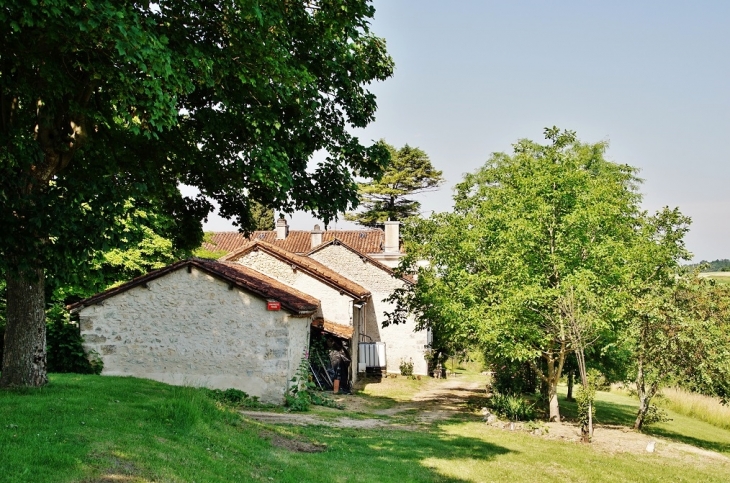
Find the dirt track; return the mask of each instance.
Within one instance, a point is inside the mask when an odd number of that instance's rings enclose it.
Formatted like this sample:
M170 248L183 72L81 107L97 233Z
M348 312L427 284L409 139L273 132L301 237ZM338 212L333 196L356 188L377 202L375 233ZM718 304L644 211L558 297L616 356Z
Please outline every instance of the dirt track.
M400 400L391 407L380 409L372 407L372 398L367 396L339 396L335 399L345 405L345 411L355 416L341 416L338 410L325 410L315 414L262 412L258 411L241 411L243 417L270 424L316 425L334 427L367 429L382 428L407 431L421 430L434 423L458 415L472 417L475 422L482 418L467 406L468 401L476 402L485 396L485 381L480 378L455 378L445 380L429 380L407 400ZM623 427L598 425L596 429L592 445L595 450L611 453L626 453L643 454L651 441L655 443L655 454L659 457L730 461L726 456L715 452L701 449L693 446L635 432ZM546 423L539 435L532 436L580 444L580 430L576 424L564 423ZM509 422L497 422L490 425L484 424L485 431L511 431ZM384 381L386 385L397 387L398 381ZM517 423L515 431L523 431L522 424ZM379 399L388 399L380 395Z

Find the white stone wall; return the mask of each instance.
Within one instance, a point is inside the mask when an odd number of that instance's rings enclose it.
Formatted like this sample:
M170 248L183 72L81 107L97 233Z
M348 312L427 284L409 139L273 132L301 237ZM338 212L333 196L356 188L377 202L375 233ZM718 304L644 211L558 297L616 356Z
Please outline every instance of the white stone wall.
M230 290L228 284L193 267L191 274L185 267L147 283L147 287L137 286L80 311L80 326L85 349L97 351L104 363L103 374L141 377L178 385L202 386L221 389L237 388L266 402L281 403L309 340L310 317L291 317L287 311L267 311L265 299L236 288Z
M403 286L405 282L390 275L341 245L332 244L312 254L312 258L371 291L372 297L365 309L366 315L366 334L376 341L386 342L387 372L399 372L400 361L412 359L414 364L414 373L423 375L427 374L427 363L424 357L427 340L427 331L415 331L415 321L411 316L405 324L382 328L382 323L386 318L383 312L390 312L395 308L393 304L384 301L395 289Z
M320 312L316 315L339 324L349 326L353 326L353 298L346 294L340 294L339 290L331 287L301 270L294 270L290 264L283 262L277 258L261 250L252 251L235 261L316 298L321 301Z

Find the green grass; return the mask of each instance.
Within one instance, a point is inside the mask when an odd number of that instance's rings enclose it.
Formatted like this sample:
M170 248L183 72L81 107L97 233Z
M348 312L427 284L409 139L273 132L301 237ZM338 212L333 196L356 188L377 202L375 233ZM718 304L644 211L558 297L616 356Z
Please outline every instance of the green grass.
M170 386L141 379L51 374L49 386L38 390L0 392L0 482L87 482L110 481L139 482L236 482L240 481L289 482L390 482L573 481L727 481L730 465L722 463L702 463L674 460L646 454L635 455L602 453L589 446L542 439L525 433L502 431L464 417L424 427L422 431L343 429L320 426L308 427L264 425L241 418L238 414L219 407L200 390ZM605 400L606 406L598 411L619 420L626 418L619 395L609 394ZM325 445L324 452L310 453L291 450L295 445ZM717 435L700 431L682 436L722 443Z
M709 423L677 412L668 407L666 409L669 416L672 420L665 423L651 425L644 428L643 432L685 443L724 454L730 457L730 430L717 427ZM633 397L618 391L605 392L599 391L596 397L596 424L620 425L632 427L635 420L639 402ZM566 401L563 397L560 401L562 416L573 419L577 418L577 410L576 403ZM558 386L561 396L565 395L566 386Z
M660 406L673 411L678 414L691 417L711 424L717 427L730 430L730 405L722 405L719 398L710 397L699 394L689 392L678 388L668 388L662 391L663 398L658 402Z

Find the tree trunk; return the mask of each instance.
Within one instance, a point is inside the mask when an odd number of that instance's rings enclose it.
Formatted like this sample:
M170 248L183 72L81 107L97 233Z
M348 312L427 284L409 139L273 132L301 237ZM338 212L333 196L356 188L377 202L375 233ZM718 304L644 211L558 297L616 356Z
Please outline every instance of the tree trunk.
M649 407L649 399L643 391L639 391L639 408L633 430L641 431L645 417Z
M548 374L547 376L549 408L549 421L554 422L560 422L560 417L559 404L557 394L557 388L559 376L555 367L555 362L552 358L547 361L547 368Z
M6 274L7 292L7 319L4 340L4 350L0 380L0 387L28 386L35 387L43 386L47 383L46 364L46 337L44 273L42 269L35 269L16 276Z
M659 386L652 383L647 391L642 362L640 361L637 373L636 385L639 401L639 407L633 430L641 431L645 417L649 409L651 400Z
M569 370L567 376L567 393L566 400L569 401L574 401L573 395L574 377L574 370Z

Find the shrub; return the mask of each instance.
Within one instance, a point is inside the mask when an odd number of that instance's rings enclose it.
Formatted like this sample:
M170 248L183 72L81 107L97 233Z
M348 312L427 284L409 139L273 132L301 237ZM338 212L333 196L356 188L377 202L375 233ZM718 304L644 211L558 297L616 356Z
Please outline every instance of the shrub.
M519 396L508 394L494 393L489 402L490 407L501 417L514 421L527 421L532 420L536 417L534 404L531 404Z
M520 362L516 361L500 360L493 364L495 374L492 383L493 390L498 393L509 394L534 394L539 386L539 381L537 373L531 368L528 362Z
M292 385L285 397L285 404L292 412L307 412L312 405L318 405L342 409L343 406L320 392L316 390L316 385L312 382L309 367L308 354L306 351L297 370L291 381Z
M260 402L257 396L250 397L246 392L232 388L224 390L216 389L206 389L204 390L208 397L225 406L236 408L262 408L271 407L272 405Z
M650 404L643 421L644 426L652 424L667 422L672 420L668 415L668 413L663 409L653 404Z
M405 359L401 359L399 369L400 367L400 374L403 376L413 377L414 364L412 358L407 362L406 363Z
M47 312L47 372L93 374L100 374L103 368L103 364L100 358L94 353L87 354L84 350L78 326L69 320L69 314L61 304L54 304Z

